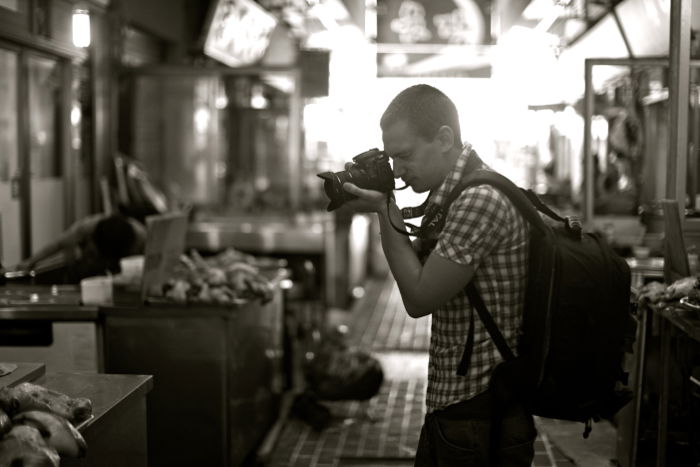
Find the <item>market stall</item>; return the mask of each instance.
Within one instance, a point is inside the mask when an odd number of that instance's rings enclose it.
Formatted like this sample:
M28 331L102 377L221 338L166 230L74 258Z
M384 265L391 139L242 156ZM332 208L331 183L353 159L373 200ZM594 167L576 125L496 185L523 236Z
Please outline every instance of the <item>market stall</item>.
M172 214L150 219L142 273L117 278L125 293L115 295L114 304L100 306L104 351L104 370L109 373L144 373L154 375L156 384L149 401L148 420L149 466L199 465L241 465L254 450L276 418L280 398L285 388L283 361L283 298L281 284L289 275L284 262L277 259L257 257L230 248L203 258L196 249L183 253L186 225L183 215Z
M265 435L277 417L279 401L286 385L283 361L284 332L283 283L290 276L283 260L253 256L230 248L203 258L195 249L185 253L186 216L181 213L168 213L147 218L148 232L143 256L123 258L121 272L113 276L86 278L78 285L8 285L0 288L0 361L46 362L47 375L37 379L66 392L82 395L89 387L101 393L111 386L116 390L124 384L115 374L149 375L149 385L154 386L148 397L148 407L142 403L143 425L134 424L125 441L141 436L143 445L133 451L144 459L126 465L241 465ZM115 436L130 428L121 419L109 416L100 432L113 432Z

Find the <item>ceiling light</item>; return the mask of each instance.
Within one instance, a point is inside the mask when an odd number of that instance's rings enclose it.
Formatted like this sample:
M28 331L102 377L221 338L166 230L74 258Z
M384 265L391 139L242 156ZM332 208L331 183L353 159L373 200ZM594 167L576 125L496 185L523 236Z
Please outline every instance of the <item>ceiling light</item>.
M73 9L72 24L72 42L75 47L84 48L88 47L91 43L90 18L88 10L84 9Z

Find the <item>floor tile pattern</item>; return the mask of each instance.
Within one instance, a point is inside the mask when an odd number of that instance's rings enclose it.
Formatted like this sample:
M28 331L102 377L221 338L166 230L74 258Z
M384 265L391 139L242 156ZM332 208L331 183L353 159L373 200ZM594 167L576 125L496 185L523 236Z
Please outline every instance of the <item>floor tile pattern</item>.
M371 279L363 298L357 301L343 321L348 325L350 343L375 350L383 363L391 362L391 368L385 370L386 379L379 394L369 401L323 402L331 411L333 419L332 425L318 433L303 421L292 418L287 419L278 439L273 453L266 465L270 467L411 467L425 410L426 377L421 369L425 362L425 350L428 344L430 324L429 317L418 321L408 318L401 302L395 282L390 278ZM573 465L550 442L542 432L536 440L533 467L564 467ZM401 372L402 364L406 368L418 366L418 371Z
M320 432L315 431L308 425L299 419L288 419L279 439L274 453L267 465L271 467L342 467L352 465L380 466L411 465L425 411L424 402L425 382L417 380L402 381L386 381L379 395L367 402L323 402L330 409L334 417L331 426ZM540 435L535 443L535 456L532 467L561 467L573 465L550 444L545 436Z
M373 283L367 287L367 295L361 300L355 303L351 311L353 322L351 330L351 340L363 348L370 348L376 351L388 350L427 351L429 345L431 320L430 316L417 319L409 317L405 310L396 284L392 277L372 279Z
M358 459L379 459L412 461L414 455L420 429L425 411L424 407L425 383L417 380L408 381L386 381L379 394L368 402L323 402L333 413L333 424L319 433L300 420L289 419L280 437L277 447L269 465L273 467L338 466L341 460Z

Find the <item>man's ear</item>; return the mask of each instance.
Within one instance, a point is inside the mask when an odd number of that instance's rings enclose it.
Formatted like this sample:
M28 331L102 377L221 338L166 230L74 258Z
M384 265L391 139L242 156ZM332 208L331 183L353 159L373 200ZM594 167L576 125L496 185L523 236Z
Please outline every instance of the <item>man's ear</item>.
M437 134L435 138L439 145L441 151L446 152L451 150L454 145L454 132L450 126L446 125L442 125L438 130Z

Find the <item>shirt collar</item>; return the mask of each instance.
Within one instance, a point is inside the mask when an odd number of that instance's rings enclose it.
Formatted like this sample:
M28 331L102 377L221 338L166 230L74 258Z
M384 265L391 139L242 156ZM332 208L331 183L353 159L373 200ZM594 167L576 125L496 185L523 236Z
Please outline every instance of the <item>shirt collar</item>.
M466 174L467 163L472 153L476 158L476 154L473 150L472 145L468 143L464 143L462 151L458 157L455 164L449 173L448 173L440 187L429 194L428 203L440 206L443 203L452 190ZM480 164L482 167L484 164Z

